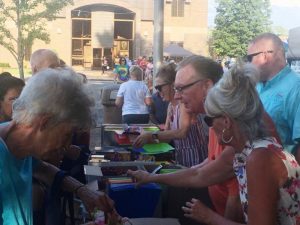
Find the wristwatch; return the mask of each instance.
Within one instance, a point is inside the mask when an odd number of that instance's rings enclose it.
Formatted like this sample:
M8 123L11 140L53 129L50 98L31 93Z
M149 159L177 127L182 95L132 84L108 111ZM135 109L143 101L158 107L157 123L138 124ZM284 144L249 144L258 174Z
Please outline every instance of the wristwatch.
M152 139L154 142L155 143L159 143L160 142L158 136L158 132L153 132L152 135Z

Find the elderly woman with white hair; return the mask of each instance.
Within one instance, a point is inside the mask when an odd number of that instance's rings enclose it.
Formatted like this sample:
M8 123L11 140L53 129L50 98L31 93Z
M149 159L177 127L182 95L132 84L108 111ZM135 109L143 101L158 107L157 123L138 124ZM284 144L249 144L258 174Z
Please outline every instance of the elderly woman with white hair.
M29 80L18 99L13 103L13 117L11 122L5 123L0 125L0 170L1 174L0 191L0 224L32 224L32 172L40 180L49 185L51 184L60 171L54 166L41 161L40 160L54 153L62 157L63 155L63 149L70 146L71 138L74 129L88 127L92 124L90 106L92 106L92 102L86 90L79 77L72 71L68 69L47 69L40 72ZM82 200L89 212L91 212L96 208L112 213L116 215L112 202L105 194L89 190L87 187L69 176L65 176L62 183L62 190L76 193Z
M130 69L130 80L124 83L122 83L118 91L117 96L115 103L118 107L122 107L122 122L129 124L147 124L149 121L149 112L148 108L151 104L151 94L146 84L142 81L143 73L142 69L138 66L132 66Z
M206 122L213 128L217 135L220 144L232 146L235 150L235 155L233 163L234 170L239 183L240 197L244 214L245 223L256 225L270 225L279 224L283 225L299 224L300 208L300 168L294 157L290 154L284 151L282 147L275 139L267 134L264 128L262 117L264 109L255 88L255 78L259 73L255 68L248 64L238 64L227 73L223 77L209 92L206 98L205 105L205 109L207 113ZM208 224L238 224L227 220L205 207L199 200L193 199L183 207L186 216Z

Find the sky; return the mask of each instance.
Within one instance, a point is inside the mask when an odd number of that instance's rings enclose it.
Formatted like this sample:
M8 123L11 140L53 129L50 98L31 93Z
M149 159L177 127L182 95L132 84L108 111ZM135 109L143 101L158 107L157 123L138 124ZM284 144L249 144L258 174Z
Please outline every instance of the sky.
M280 26L287 30L300 26L300 0L271 0L271 10L272 8L271 21L273 22L273 26ZM215 0L207 0L209 1L208 12L208 23L210 27L214 25L214 19L216 12L215 8L216 6Z

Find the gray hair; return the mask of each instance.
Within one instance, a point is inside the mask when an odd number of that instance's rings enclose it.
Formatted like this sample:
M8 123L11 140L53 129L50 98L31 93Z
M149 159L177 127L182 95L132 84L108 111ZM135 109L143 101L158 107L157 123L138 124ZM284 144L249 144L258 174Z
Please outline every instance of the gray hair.
M176 65L173 63L168 63L170 64L163 65L160 67L156 75L157 79L158 77L160 78L165 82L169 84L173 84L175 82L176 74Z
M215 117L225 114L237 121L241 131L245 133L250 142L259 137L263 137L266 135L263 122L262 121L262 115L264 110L261 102L255 87L257 81L259 77L259 72L252 64L243 64L240 62L233 66L231 70L224 74L220 81L208 92L205 103L205 109L208 116Z
M221 65L212 59L210 58L198 55L193 55L188 57L187 57L182 60L177 67L177 71L184 67L188 65L190 65L194 68L197 73L196 75L200 78L204 78L209 79L214 83L216 83L221 77L223 73L223 69Z
M73 70L65 68L59 68L57 69L46 69L38 72L36 76L31 77L27 83L20 96L13 104L13 119L16 123L23 124L32 124L35 118L41 115L49 115L51 118L49 124L50 126L54 126L62 122L68 122L79 128L87 128L92 124L91 113L91 108L93 102L89 95L86 85L82 83L81 78Z
M129 70L130 76L130 77L134 77L138 79L136 80L142 80L143 75L143 71L139 66L135 65L134 65L132 66L131 66Z

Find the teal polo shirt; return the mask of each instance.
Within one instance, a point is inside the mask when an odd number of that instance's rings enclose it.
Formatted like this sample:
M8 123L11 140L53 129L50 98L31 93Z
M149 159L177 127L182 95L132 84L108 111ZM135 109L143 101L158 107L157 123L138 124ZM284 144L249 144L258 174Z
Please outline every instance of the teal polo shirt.
M282 142L285 147L292 145L294 145L296 140L300 141L300 75L295 72L287 65L275 76L270 80L264 83L261 82L257 84L257 90L259 94L260 98L265 109L268 113L274 122Z

